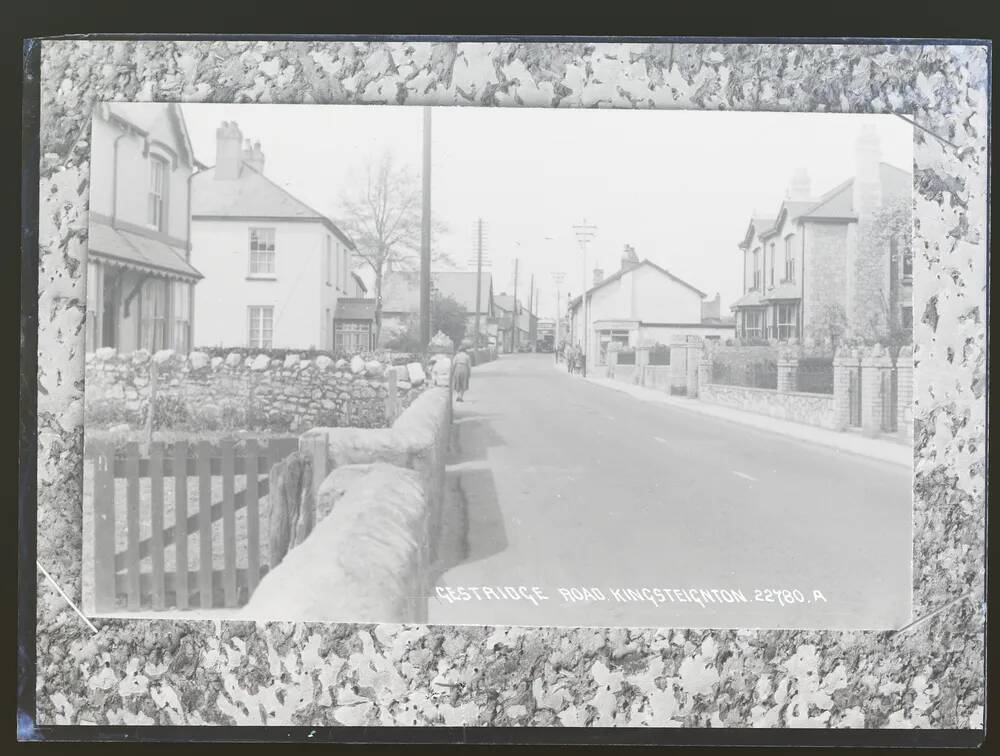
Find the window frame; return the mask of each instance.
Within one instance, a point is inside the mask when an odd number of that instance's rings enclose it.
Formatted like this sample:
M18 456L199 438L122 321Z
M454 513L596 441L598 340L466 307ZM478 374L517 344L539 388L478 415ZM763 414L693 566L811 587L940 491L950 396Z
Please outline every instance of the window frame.
M247 324L247 343L249 349L272 349L274 341L274 305L248 305L247 310L248 317ZM266 319L264 315L269 315L270 325L269 329L270 334L266 340L264 336L268 329L265 326ZM259 338L254 339L255 325Z
M324 234L325 244L325 278L326 286L333 286L334 277L333 274L334 256L333 251L333 240L329 234Z
M765 314L762 308L751 308L744 311L743 328L744 338L764 338L765 322Z
M795 257L793 247L795 234L790 234L784 237L785 255L784 262L786 267L782 283L795 283Z
M776 303L775 314L775 336L780 341L786 341L791 338L797 338L797 328L798 322L797 304L792 302L786 303Z
M334 319L334 336L333 343L334 353L358 354L370 350L373 334L372 323L368 321L356 320L342 320ZM348 342L352 343L350 347L344 345Z
M247 278L272 280L277 278L276 251L277 246L276 241L277 235L275 227L249 226L248 231L247 243L248 257ZM269 266L262 266L261 261L269 262ZM261 270L260 267L269 267L269 270ZM262 238L264 245L262 249L260 245ZM268 235L270 249L268 249Z
M771 241L770 246L770 253L769 280L769 286L773 287L775 282L774 277L775 263L774 263L776 254L775 251L775 243Z
M157 154L149 154L149 184L147 190L147 225L156 231L165 232L167 200L170 168L168 160ZM159 175L159 186L155 186L157 177Z
M761 248L757 247L752 252L752 278L753 284L751 290L759 290L761 287L760 254Z

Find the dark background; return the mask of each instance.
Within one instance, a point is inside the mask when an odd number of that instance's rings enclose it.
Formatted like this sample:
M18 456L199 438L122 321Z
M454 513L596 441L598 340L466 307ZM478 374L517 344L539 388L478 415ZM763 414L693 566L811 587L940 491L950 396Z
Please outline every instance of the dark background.
M20 193L24 170L34 173L31 147L22 143L21 109L25 38L88 34L129 37L145 33L174 38L188 33L203 38L219 33L260 38L304 34L511 36L676 37L738 37L769 41L780 37L821 38L834 43L840 38L990 39L992 28L986 2L937 1L819 0L654 0L650 2L514 2L510 0L467 0L463 3L417 0L397 4L376 0L315 0L308 2L142 0L19 0L4 8L4 71L6 116L3 120L10 136L4 140L5 171L13 197ZM35 257L22 251L21 200L2 203L12 217L5 225L8 242L2 262L0 303L10 310L3 321L20 354L19 375L9 370L2 375L13 384L20 376L18 422L5 422L3 440L15 446L1 459L18 468L6 480L20 479L19 494L33 493L34 361L35 278L20 263ZM558 749L570 753L589 743L591 753L611 751L613 743L648 742L652 734L610 729L577 733L556 731L520 733L521 739L555 742L566 735L579 745ZM726 749L759 753L775 752L769 741L838 744L866 742L864 731L835 732L742 731L742 738L755 735L756 749ZM941 746L950 742L948 733L872 732L868 744ZM703 730L698 732L660 731L664 742L707 745L698 752L716 751L732 732ZM241 754L274 749L272 744L210 745L195 745L196 750L222 750ZM498 730L466 733L466 743L508 743L512 734ZM3 531L8 559L17 560L16 530L11 514ZM11 590L7 606L16 607L17 564L8 563L4 582ZM416 743L434 736L434 732L420 728L395 736ZM19 744L23 748L68 752L70 744ZM425 753L455 752L463 746L416 745ZM8 663L16 643L13 622L6 622ZM164 752L192 748L192 744L144 745ZM363 748L327 742L322 748L340 753ZM385 753L400 753L400 746L384 745L364 749ZM83 750L104 754L110 745L92 743ZM111 750L137 751L135 742L111 745ZM16 702L9 699L8 729L12 723ZM500 748L480 745L465 748L479 752ZM34 571L30 564L23 566L30 586ZM351 738L364 742L367 733L355 732ZM33 616L22 617L25 626L33 628ZM809 746L798 753L828 751ZM16 689L6 676L9 697ZM213 737L227 736L218 729Z

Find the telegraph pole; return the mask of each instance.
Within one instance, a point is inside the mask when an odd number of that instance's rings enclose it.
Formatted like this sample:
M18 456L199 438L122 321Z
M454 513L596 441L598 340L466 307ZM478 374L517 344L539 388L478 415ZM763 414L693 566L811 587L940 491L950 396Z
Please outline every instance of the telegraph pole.
M431 235L431 107L423 106L423 153L422 176L422 207L420 273L420 336L424 352L428 349L431 336L430 325Z
M477 226L477 264L476 271L477 275L476 282L476 301L475 324L475 343L477 347L480 345L480 322L481 300L481 284L482 268L483 246L483 220L479 218Z
M513 293L513 319L512 342L512 352L517 353L517 348L519 325L519 319L517 293L518 271L519 259L515 258L514 282Z
M584 217L582 224L572 226L582 250L583 272L583 282L581 306L582 310L582 326L583 338L581 344L585 367L587 362L588 352L587 347L588 343L587 308L587 246L596 234L597 226L589 225Z
M561 326L561 318L560 314L561 308L560 286L565 277L565 273L558 271L552 273L552 278L555 284L556 292L556 306L555 333L553 343L555 349L558 349L561 333L560 324Z
M530 280L529 296L528 319L528 327L529 341L531 341L531 324L536 300L535 299L534 274L532 274ZM532 353L536 350L536 345L533 341L530 345ZM537 337L537 325L536 327L536 339Z

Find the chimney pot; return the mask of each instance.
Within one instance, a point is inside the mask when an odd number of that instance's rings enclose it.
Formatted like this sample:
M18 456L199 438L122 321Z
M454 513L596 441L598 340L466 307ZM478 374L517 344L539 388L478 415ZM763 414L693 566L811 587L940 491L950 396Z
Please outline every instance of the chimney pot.
M603 269L599 268L595 268L593 272L593 285L595 286L601 283L604 277L604 273Z

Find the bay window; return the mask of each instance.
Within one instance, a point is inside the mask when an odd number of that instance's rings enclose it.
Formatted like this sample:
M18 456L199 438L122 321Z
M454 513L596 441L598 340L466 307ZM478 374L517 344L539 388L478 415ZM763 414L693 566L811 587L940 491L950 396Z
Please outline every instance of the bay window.
M776 324L775 335L777 339L782 341L797 337L797 305L793 303L786 304L778 304L775 309L775 322Z
M141 293L140 326L139 347L154 352L168 347L167 315L168 297L168 281L161 278L148 278L142 285Z
M187 352L190 348L191 300L191 283L176 281L172 283L173 337L172 348L179 351Z
M334 352L352 354L367 351L371 348L371 323L367 321L335 321L335 333Z

